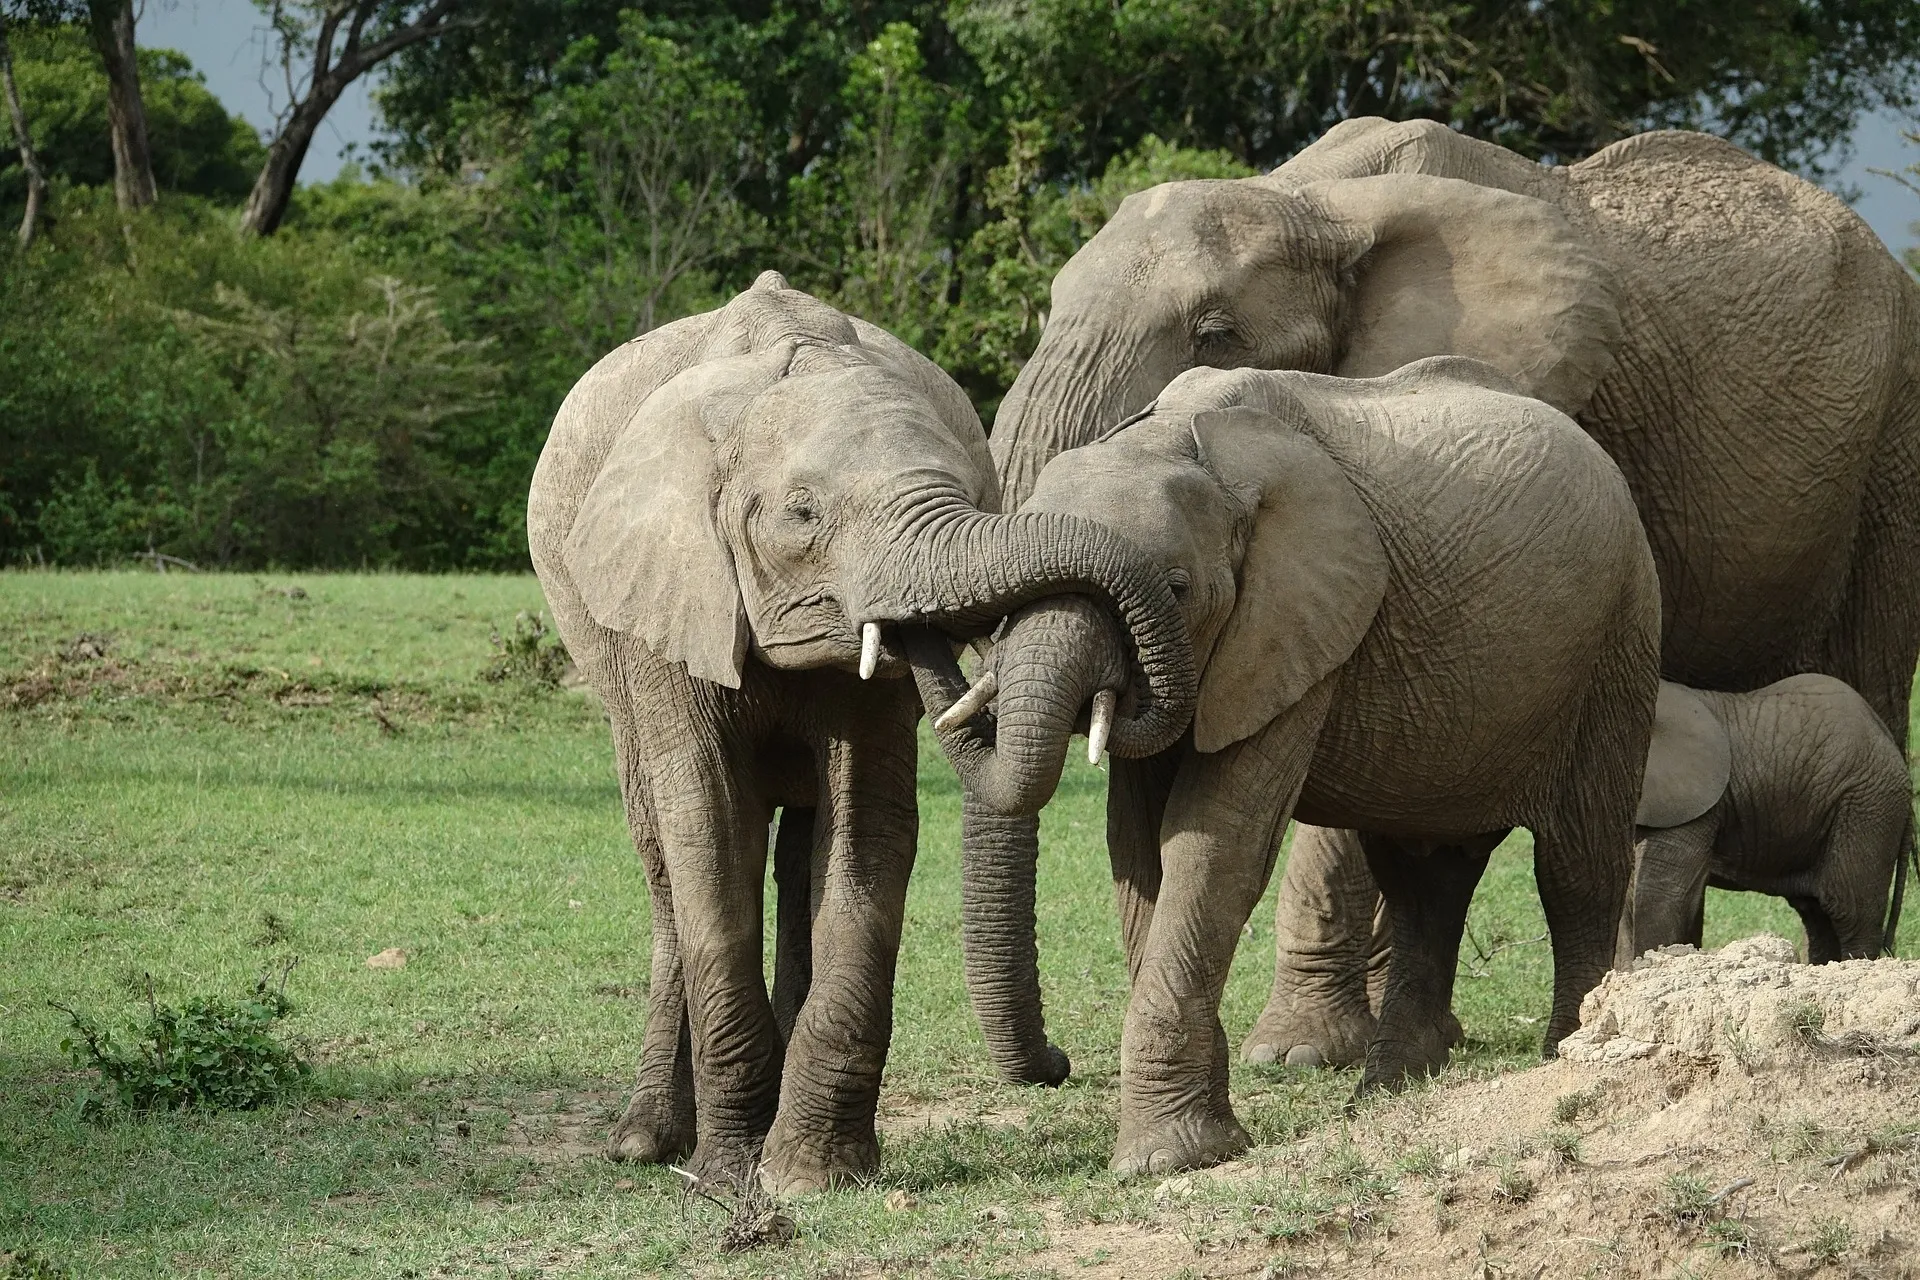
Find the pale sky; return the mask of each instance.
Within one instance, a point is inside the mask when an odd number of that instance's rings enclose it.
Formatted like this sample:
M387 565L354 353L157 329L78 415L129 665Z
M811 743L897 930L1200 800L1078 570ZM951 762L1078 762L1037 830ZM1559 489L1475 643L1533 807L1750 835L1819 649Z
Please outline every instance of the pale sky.
M141 46L174 48L186 53L224 104L259 128L273 123L273 108L286 102L284 83L262 69L265 30L262 16L251 0L143 0L136 31ZM1911 225L1920 219L1920 196L1875 173L1871 169L1900 170L1920 159L1920 149L1902 139L1903 122L1895 116L1878 115L1864 119L1854 137L1854 157L1833 183L1860 191L1855 208L1889 247L1898 250L1920 242ZM377 132L370 76L357 81L328 115L306 159L301 175L303 181L325 181L339 172L348 143L367 144ZM1907 121L1904 128L1920 133L1920 122Z

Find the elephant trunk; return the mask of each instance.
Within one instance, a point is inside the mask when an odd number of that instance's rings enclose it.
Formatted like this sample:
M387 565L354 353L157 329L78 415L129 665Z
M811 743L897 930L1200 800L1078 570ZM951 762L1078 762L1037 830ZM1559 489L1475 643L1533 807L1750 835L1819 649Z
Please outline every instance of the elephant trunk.
M1087 332L1085 322L1056 321L1049 329L999 405L990 441L1006 509L1017 510L1031 494L1045 465L1059 453L1091 442L1148 404L1173 376L1156 372L1154 354L1112 332Z
M1038 815L1004 817L987 812L970 792L964 801L962 828L963 949L967 992L996 1070L1008 1083L1058 1086L1070 1073L1069 1057L1046 1038L1040 994L1035 926L1035 885L1038 845Z
M912 542L928 550L929 563L918 567L912 580L933 598L895 603L898 613L963 633L988 627L1000 618L1044 597L1087 595L1102 601L1119 616L1134 649L1133 702L1113 722L1111 741L1117 755L1148 755L1166 747L1184 731L1193 709L1197 684L1184 621L1159 568L1133 544L1091 521L1057 513L1001 515L956 512L943 529ZM1016 679L1009 693L1023 709L991 738L977 725L961 724L938 732L942 747L964 780L988 807L1007 815L1036 812L1051 794L1058 766L1050 778L1014 776L1020 771L996 764L995 741L1003 736L1027 749L1020 770L1034 769L1056 738L1062 742L1087 691L1044 691L1064 674L1057 662L1034 662L1026 684ZM907 627L904 636L927 711L938 719L966 689L943 635L925 628ZM1089 642L1106 633L1097 607L1051 606L1042 613L1057 624L1039 628L1056 635L1071 616ZM1123 684L1124 658L1103 664L1090 658L1078 664L1080 681L1102 679L1108 688Z

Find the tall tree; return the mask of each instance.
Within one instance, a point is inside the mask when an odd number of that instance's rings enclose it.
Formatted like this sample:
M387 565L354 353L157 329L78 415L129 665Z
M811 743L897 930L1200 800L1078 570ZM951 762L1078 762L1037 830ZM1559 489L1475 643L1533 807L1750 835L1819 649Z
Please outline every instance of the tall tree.
M89 0L87 17L89 31L105 70L109 86L108 109L109 128L115 164L115 198L122 209L150 207L157 197L135 46L135 19L132 0Z
M30 246L37 232L38 222L46 199L47 183L34 148L26 116L14 74L8 35L8 15L0 9L0 89L4 90L11 125L27 179L27 198L18 235L22 248Z
M261 0L279 41L279 61L289 95L264 164L243 212L242 228L249 233L264 235L273 233L283 220L299 170L321 121L353 81L401 50L473 24L474 18L461 13L464 0L274 0Z

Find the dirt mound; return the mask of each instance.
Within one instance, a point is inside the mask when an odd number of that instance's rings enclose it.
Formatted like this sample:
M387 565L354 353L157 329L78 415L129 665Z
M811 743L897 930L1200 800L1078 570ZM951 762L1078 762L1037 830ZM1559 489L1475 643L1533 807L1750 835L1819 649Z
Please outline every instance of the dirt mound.
M1792 945L1763 937L1710 953L1659 953L1612 977L1586 1002L1585 1024L1562 1060L1498 1078L1447 1079L1361 1111L1352 1121L1217 1170L1170 1179L1156 1188L1152 1210L1098 1223L1061 1214L1045 1258L1063 1275L1166 1275L1169 1243L1183 1243L1185 1263L1196 1276L1375 1275L1472 1277L1755 1275L1920 1277L1920 962L1859 962L1815 968L1791 963Z

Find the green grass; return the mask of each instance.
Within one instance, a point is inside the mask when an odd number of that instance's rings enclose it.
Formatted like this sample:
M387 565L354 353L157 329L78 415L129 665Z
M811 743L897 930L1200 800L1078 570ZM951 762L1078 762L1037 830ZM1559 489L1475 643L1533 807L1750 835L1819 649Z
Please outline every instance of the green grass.
M593 1153L623 1102L642 1022L648 951L646 895L620 815L604 722L581 695L480 681L493 629L542 604L531 578L267 575L0 574L0 1254L24 1246L81 1276L615 1276L670 1271L743 1276L822 1274L858 1261L946 1274L1019 1274L1046 1237L1042 1203L1107 1218L1152 1214L1152 1188L1116 1187L1104 1170L1113 1135L1124 974L1101 843L1103 774L1075 765L1045 821L1041 929L1049 1025L1074 1058L1075 1079L1058 1092L1020 1091L995 1083L963 993L958 950L957 785L936 753L922 759L922 842L904 934L886 1104L961 1116L951 1125L887 1143L877 1183L797 1204L798 1242L739 1256L719 1253L720 1211L682 1197L670 1171L612 1166ZM293 1031L319 1066L306 1100L253 1113L82 1120L76 1100L86 1085L57 1048L65 1025L49 999L125 1021L151 974L159 999L235 994L292 954ZM1470 1038L1463 1069L1492 1070L1532 1061L1543 1024L1550 960L1522 836L1496 856L1474 908L1456 1001ZM1336 1117L1353 1077L1234 1066L1235 1103L1259 1142L1281 1142ZM1271 896L1255 914L1229 984L1223 1018L1236 1043L1263 1004L1271 965ZM1714 894L1709 943L1769 927L1798 936L1792 913L1769 898ZM60 657L83 632L108 636L105 659ZM410 953L405 969L368 970L365 958L391 946ZM966 1116L1022 1107L1024 1124L988 1124ZM918 1203L896 1214L881 1203L897 1187Z

